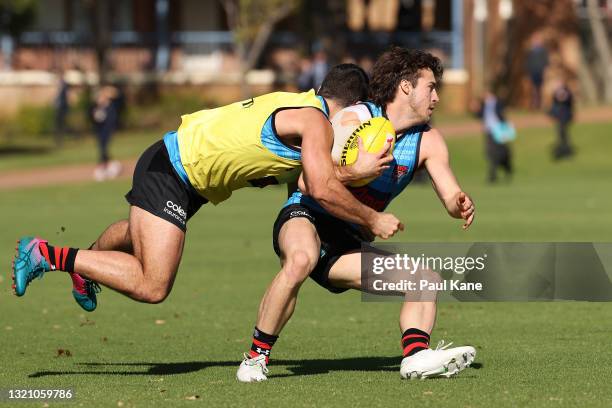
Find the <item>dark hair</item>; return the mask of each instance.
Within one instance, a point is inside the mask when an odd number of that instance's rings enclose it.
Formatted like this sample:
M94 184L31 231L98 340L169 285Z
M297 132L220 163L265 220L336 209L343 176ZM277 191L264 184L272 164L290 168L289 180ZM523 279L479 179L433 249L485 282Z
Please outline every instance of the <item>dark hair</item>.
M356 64L348 63L333 66L324 79L317 93L319 95L325 98L332 99L341 105L345 107L367 99L368 93L369 78L364 70Z
M376 61L372 70L372 77L370 87L370 99L378 105L382 106L390 102L394 99L398 86L402 80L409 80L414 87L416 85L422 69L430 69L433 73L436 80L439 84L443 73L443 68L440 59L427 52L420 50L412 50L396 46L393 46L379 57Z

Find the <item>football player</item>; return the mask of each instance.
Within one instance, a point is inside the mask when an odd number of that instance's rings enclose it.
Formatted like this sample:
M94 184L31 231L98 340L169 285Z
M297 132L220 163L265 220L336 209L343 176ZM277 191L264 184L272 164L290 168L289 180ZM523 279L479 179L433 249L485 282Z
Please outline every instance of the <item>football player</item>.
M393 47L375 62L370 87L371 102L362 103L343 109L333 121L341 127L356 126L370 118L383 116L391 121L397 133L397 139L393 153L394 159L382 174L365 186L349 188L356 197L376 211L384 211L391 201L402 192L411 181L417 168L425 168L430 175L434 189L450 217L464 220L463 228L468 229L474 219L475 209L472 200L460 187L450 167L448 150L441 133L427 124L439 99L437 91L443 72L440 60L427 52ZM308 276L332 293L341 293L349 289L362 290L361 279L362 244L369 242L373 237L354 225L329 213L317 199L311 195L307 184L300 183L303 190L295 192L287 201L278 216L273 229L274 248L281 261L282 268L267 289L260 304L250 352L238 368L237 379L242 382L265 381L271 349L294 310L300 286ZM429 348L430 335L435 321L436 305L434 299L426 301L407 301L402 304L399 320L403 352L400 373L403 378L422 378L438 376L452 376L471 364L476 350L470 346L450 348L443 346L433 349Z
M178 131L168 133L144 152L138 161L134 172L132 189L125 195L130 206L129 219L111 225L89 250L56 246L38 237L26 237L19 240L13 267L15 294L22 296L33 279L53 270L64 271L72 274L74 299L86 310L94 310L97 304L96 293L99 284L112 288L135 300L148 303L161 303L170 293L182 254L188 220L206 203L219 204L229 198L235 190L245 187L262 187L272 184L295 182L302 170L310 193L331 214L363 226L376 236L387 238L395 234L402 225L393 214L378 212L356 200L342 183L379 173L389 159L375 157L374 166L343 168L333 165L330 153L334 135L327 116L366 97L367 93L367 77L362 69L353 64L342 64L332 69L318 91L299 93L275 92L217 108L184 115Z

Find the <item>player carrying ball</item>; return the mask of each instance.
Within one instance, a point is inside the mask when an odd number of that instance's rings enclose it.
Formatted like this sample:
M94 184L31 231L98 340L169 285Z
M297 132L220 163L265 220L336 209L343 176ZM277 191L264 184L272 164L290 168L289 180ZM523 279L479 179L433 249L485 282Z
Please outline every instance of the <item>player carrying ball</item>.
M332 122L354 127L371 118L383 116L390 120L398 135L393 153L394 159L383 173L364 187L350 188L354 195L377 211L383 211L393 199L404 190L419 167L425 167L430 175L434 189L448 213L451 217L466 220L462 228L467 229L473 222L475 209L471 199L461 189L449 165L449 153L442 134L427 125L439 100L437 90L443 71L439 59L426 52L395 47L382 55L375 63L370 88L371 101L344 108ZM261 302L250 352L239 367L236 378L241 382L266 381L267 366L271 350L281 331L293 313L300 287L308 276L333 293L340 293L350 289L361 290L361 270L362 244L370 241L370 237L361 230L329 213L310 192L307 184L308 195L298 191L291 196L279 214L273 229L274 248L282 263L282 268L269 286ZM447 347L429 348L430 334L434 326L436 311L435 301L406 302L402 305L399 318L403 356L400 369L401 378L450 377L471 364L475 355L474 347Z
M106 229L89 250L55 246L40 238L26 237L19 240L13 267L15 294L23 296L30 281L50 270L68 271L73 278L75 300L86 310L95 310L97 283L110 287L135 300L148 303L161 303L170 293L182 255L187 222L207 201L217 205L230 197L233 191L245 187L263 187L267 185L294 182L303 170L309 191L327 211L336 216L364 226L375 235L384 238L392 236L402 225L393 214L377 212L357 201L342 183L380 173L387 159L374 157L373 166L354 165L347 169L334 166L330 154L334 134L327 117L363 98L367 92L367 77L361 68L352 64L343 64L331 70L318 92L292 93L276 92L214 109L199 111L182 117L182 123L177 132L170 132L143 153L136 166L131 191L125 196L130 205L129 219L117 222Z

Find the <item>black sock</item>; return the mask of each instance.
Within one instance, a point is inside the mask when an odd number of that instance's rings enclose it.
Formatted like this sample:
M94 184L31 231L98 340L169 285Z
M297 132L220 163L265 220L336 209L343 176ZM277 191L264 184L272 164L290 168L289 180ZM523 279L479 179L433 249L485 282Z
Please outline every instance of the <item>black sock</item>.
M278 338L278 336L268 334L263 332L256 327L255 328L253 334L253 339L251 349L249 353L251 357L256 357L259 355L264 355L266 359L266 363L268 363L272 347Z
M410 356L429 347L430 335L424 331L414 328L409 328L404 332L402 336L402 340L403 356L405 357Z

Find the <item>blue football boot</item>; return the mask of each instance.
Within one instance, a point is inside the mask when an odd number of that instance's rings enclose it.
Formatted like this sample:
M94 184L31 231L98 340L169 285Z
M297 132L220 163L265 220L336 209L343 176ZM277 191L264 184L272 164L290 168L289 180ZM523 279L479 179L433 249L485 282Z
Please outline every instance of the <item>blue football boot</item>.
M13 262L13 277L14 283L13 287L14 291L17 296L23 296L29 283L36 278L42 278L43 274L53 269L47 260L40 251L39 244L48 242L36 237L23 237L18 242L16 249L17 253Z
M86 311L91 312L95 310L97 306L97 295L101 290L100 286L95 282L76 273L72 273L71 276L73 283L72 293L74 298L78 305Z

